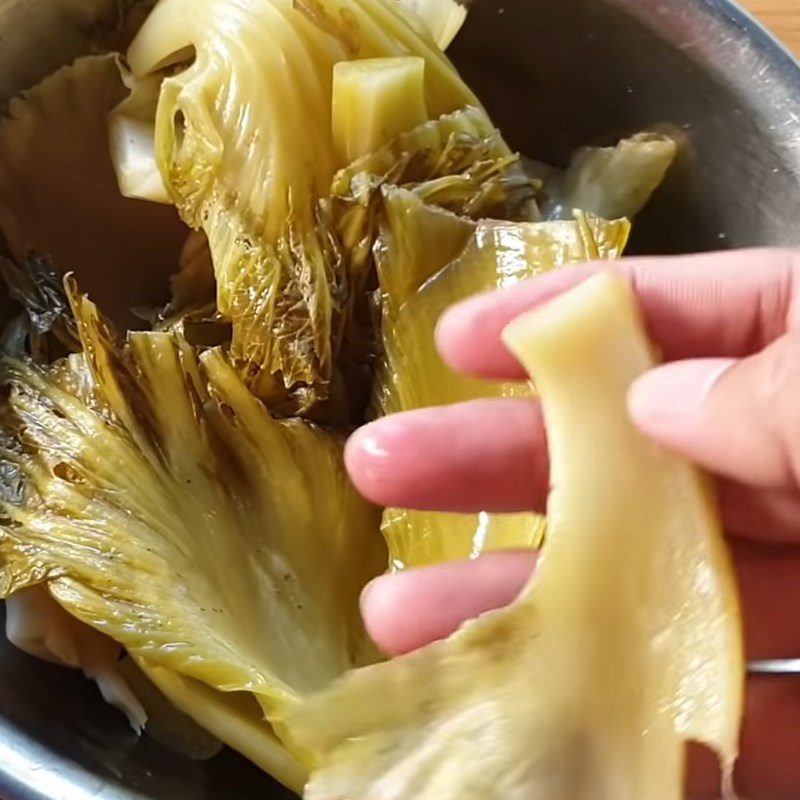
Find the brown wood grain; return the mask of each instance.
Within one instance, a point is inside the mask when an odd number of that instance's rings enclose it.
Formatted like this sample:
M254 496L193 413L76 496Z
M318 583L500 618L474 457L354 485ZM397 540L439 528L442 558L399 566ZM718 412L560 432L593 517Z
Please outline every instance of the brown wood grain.
M800 57L800 0L741 0L742 4L763 22Z

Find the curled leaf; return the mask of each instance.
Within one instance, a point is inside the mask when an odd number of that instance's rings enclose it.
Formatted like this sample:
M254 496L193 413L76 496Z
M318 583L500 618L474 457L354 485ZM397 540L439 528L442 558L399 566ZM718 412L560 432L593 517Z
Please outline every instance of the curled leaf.
M677 143L672 137L656 133L642 133L621 141L615 147L601 148L585 148L577 151L566 171L560 175L554 175L547 185L548 200L543 209L545 216L551 219L571 218L574 210L578 209L610 219L621 217L633 218L645 207L654 192L662 183L677 154Z

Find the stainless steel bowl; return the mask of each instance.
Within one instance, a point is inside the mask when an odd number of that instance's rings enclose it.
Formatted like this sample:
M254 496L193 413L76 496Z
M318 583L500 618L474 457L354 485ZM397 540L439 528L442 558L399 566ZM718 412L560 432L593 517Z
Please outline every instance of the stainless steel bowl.
M637 226L634 247L637 252L664 253L706 250L725 247L800 243L800 66L751 18L727 0L557 0L476 0L467 26L451 53L515 146L527 154L562 163L574 147L654 125L668 124L684 133L689 145L679 166ZM80 677L33 660L0 643L0 796L5 800L131 800L272 799L289 797L249 764L229 752L204 765L173 757L146 740L137 740L114 711L104 706L91 686ZM88 49L97 26L114 14L122 0L0 0L0 98L7 98Z

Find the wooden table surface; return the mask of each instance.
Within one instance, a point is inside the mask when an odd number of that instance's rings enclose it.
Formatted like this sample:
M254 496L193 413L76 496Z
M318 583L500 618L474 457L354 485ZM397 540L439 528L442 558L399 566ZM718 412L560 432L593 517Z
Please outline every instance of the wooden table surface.
M796 54L800 57L800 0L741 0L742 4L761 20L780 38L793 49Z

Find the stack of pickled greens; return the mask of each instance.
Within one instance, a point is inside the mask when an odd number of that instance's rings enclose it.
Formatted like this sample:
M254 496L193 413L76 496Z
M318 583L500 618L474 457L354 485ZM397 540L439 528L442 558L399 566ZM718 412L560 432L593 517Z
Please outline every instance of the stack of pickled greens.
M742 676L736 604L713 507L695 471L643 443L624 420L624 390L653 360L630 290L621 279L601 278L508 329L508 344L535 377L548 424L555 489L547 520L532 513L459 515L374 507L357 495L344 472L341 445L354 426L378 415L484 397L533 396L529 384L491 384L451 373L436 354L432 331L442 310L464 297L551 270L623 255L633 219L661 183L675 155L675 142L657 133L639 134L612 147L581 150L564 171L521 162L443 52L467 16L453 0L161 0L151 8L133 4L143 23L125 52L82 57L13 102L0 125L0 227L6 246L1 269L15 307L3 338L0 456L0 583L10 640L35 655L85 672L134 725L191 758L208 758L226 743L309 800L553 800L603 797L676 800L680 795L683 744L693 738L718 749L728 772L735 760ZM537 580L512 607L469 624L450 639L382 665L359 620L358 594L380 572L479 556L492 549L540 547L547 555Z

